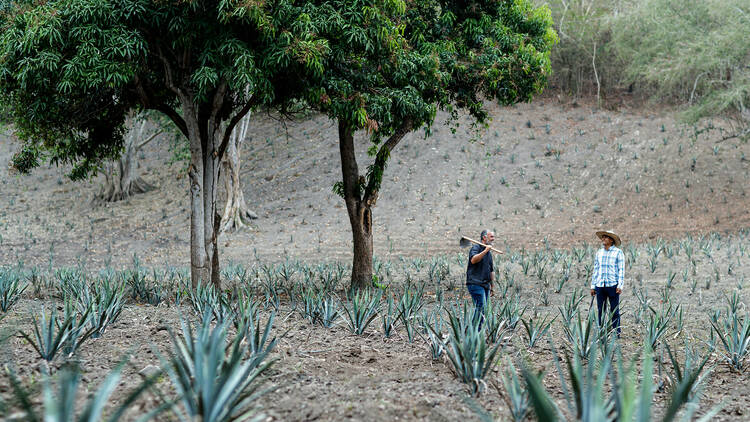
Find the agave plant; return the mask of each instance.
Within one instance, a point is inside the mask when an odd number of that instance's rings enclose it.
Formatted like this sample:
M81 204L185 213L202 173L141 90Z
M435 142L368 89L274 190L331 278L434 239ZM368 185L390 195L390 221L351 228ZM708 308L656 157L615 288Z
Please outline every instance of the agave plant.
M569 324L563 326L564 333L568 341L578 357L585 360L590 357L597 341L597 337L600 332L594 313L590 312L582 319L580 312L577 312L577 318L572 320ZM602 327L607 327L607 324Z
M80 312L73 299L66 299L64 307L64 320L71 320L69 334L63 344L63 351L67 357L73 356L84 342L93 335L96 329L90 325L89 320L91 317L91 307L86 308L84 312Z
M671 303L666 306L661 307L659 311L656 310L652 307L650 307L651 313L649 316L649 321L646 326L647 340L652 350L655 350L658 343L669 327L671 321L676 312L681 308L681 306L673 307Z
M216 289L214 285L210 284L204 284L199 282L195 289L189 289L189 299L195 314L199 316L203 315L208 311L212 314L215 319L220 322L233 319L235 316L235 311L222 293Z
M529 348L533 348L538 340L547 332L556 318L548 319L548 315L546 315L540 320L532 317L527 321L522 319L521 321L526 331L527 337L527 343Z
M43 403L43 410L41 415L37 414L31 401L29 392L25 390L14 374L10 372L10 379L15 396L25 412L25 420L32 422L42 421L69 422L98 422L102 421L113 422L122 419L128 407L132 405L138 396L151 386L158 379L159 373L146 379L136 388L126 396L121 405L114 409L108 417L104 417L104 409L120 381L122 370L126 362L122 362L102 381L98 388L90 397L83 407L82 411L76 416L75 411L77 398L82 376L79 367L72 365L67 365L61 370L57 383L57 393L55 393L49 376L45 376L42 389ZM146 421L152 419L172 405L165 404L140 417L137 421Z
M510 411L512 420L516 422L521 422L525 420L531 410L531 404L528 390L521 382L519 378L515 367L509 358L506 367L502 374L502 380L506 394L503 396ZM496 385L496 388L499 392L499 388Z
M654 391L652 383L653 361L649 344L646 341L644 356L640 370L642 380L638 383L637 355L626 367L619 348L615 342L608 353L596 362L584 365L579 358L566 356L566 360L570 382L570 389L566 384L561 370L558 365L558 371L571 420L586 422L602 421L645 422L657 420L652 414L651 407ZM523 373L537 420L552 421L566 420L562 410L556 406L552 398L540 381L529 368L524 368ZM674 420L679 410L689 401L707 360L682 376L667 402L667 409L661 418L661 422L670 422ZM700 419L701 422L709 421L721 408L715 407ZM689 408L684 420L689 420L696 408ZM617 371L613 371L613 358L615 352L617 356ZM607 395L607 379L611 388L611 393Z
M443 320L440 311L435 311L428 313L427 311L423 311L421 320L423 328L427 336L426 340L432 361L435 361L440 359L445 349L445 340L442 333L443 327Z
M501 313L502 307L490 300L487 303L483 308L483 312L485 328L486 338L489 343L493 344L499 341L502 337L506 330L507 321L502 318Z
M53 361L58 354L62 349L72 332L73 326L72 316L68 316L62 321L58 320L55 308L53 308L49 316L49 318L43 308L41 315L41 323L37 320L36 316L32 315L34 327L34 338L25 332L20 330L20 333L32 346L37 352L41 358L49 362Z
M558 307L558 309L562 318L562 322L564 326L569 326L573 319L577 313L578 307L583 299L584 297L580 290L576 288L571 295L568 296L567 295L562 307Z
M91 291L88 289L84 289L85 295L81 296L79 303L79 310L83 313L90 311L89 325L94 329L92 336L94 338L100 337L109 325L115 322L123 310L125 289L123 285L103 278L100 283L92 285Z
M396 313L395 305L394 300L390 295L386 295L386 303L383 312L381 312L381 317L382 323L383 333L386 338L390 338L393 331L396 326L396 324L400 317L400 313Z
M732 368L741 371L745 369L744 361L750 353L750 319L747 315L741 316L736 312L731 312L731 308L727 310L722 318L715 314L709 320L713 329L719 338L724 351L722 355Z
M352 295L349 307L342 303L342 307L347 317L347 321L351 332L357 335L361 335L375 318L378 314L380 296L380 292L376 294L369 290L361 290Z
M18 301L22 293L28 288L29 284L27 283L20 285L19 277L10 271L11 270L0 269L0 311L7 312L10 308L13 305Z
M414 290L407 288L402 295L398 304L399 317L407 333L408 342L412 343L414 336L414 320L417 314L423 305L423 299L424 284L422 284L420 288Z
M506 325L510 331L515 330L516 327L521 320L527 308L526 306L522 307L520 301L517 297L513 300L510 300L505 302L501 308L499 313L502 319L506 321Z
M473 395L479 395L484 389L485 384L484 377L495 364L495 358L499 350L501 342L490 348L485 341L485 335L479 327L480 320L473 316L473 311L464 303L462 312L458 310L452 311L448 309L449 322L451 330L446 352L456 374L463 382L469 384Z
M250 324L240 330L232 341L228 341L228 321L219 321L213 329L211 325L212 319L210 312L205 312L200 326L194 331L189 324L182 320L182 333L178 335L172 334L173 349L169 361L163 364L178 394L182 409L176 410L178 417L184 421L216 422L251 418L255 411L250 407L265 391L259 391L260 377L271 365L274 361L265 361L275 342L264 344L270 330L271 319L262 333L257 327ZM261 418L256 414L255 419Z

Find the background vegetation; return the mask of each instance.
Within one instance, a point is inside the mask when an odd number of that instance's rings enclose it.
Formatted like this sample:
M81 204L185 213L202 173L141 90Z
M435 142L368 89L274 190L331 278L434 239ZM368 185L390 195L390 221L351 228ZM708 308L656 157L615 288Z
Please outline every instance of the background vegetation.
M721 116L729 125L727 136L747 137L750 118L750 45L743 40L750 31L750 4L741 0L687 0L561 0L541 1L537 4L549 4L561 43L552 54L553 86L564 93L577 96L595 95L606 103L615 104L616 98L626 93L684 108L682 116L686 122L693 123L703 118Z

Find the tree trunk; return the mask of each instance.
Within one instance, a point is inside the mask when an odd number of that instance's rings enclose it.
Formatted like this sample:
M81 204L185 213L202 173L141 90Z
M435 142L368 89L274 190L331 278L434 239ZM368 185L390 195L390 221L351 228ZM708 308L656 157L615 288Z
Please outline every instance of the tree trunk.
M240 153L242 143L246 136L250 119L248 113L240 122L233 132L227 146L226 157L222 162L227 199L224 212L221 218L221 222L220 233L225 231L238 230L249 224L248 220L257 218L257 216L246 204L240 181Z
M207 112L198 108L192 101L192 96L186 95L182 99L181 103L190 145L191 160L188 172L190 185L191 233L191 282L194 288L199 284L213 284L217 289L221 287L217 242L219 216L216 211L216 196L219 173L219 158L217 149L221 139L217 121L206 116Z
M104 171L105 179L105 184L95 199L111 202L127 199L132 195L149 191L156 188L142 179L137 172L138 165L137 156L138 151L162 132L159 130L145 138L147 121L143 119L129 119L129 130L124 140L125 150L118 160L107 164Z
M355 152L353 138L353 131L340 121L339 126L339 141L343 181L343 194L352 230L353 242L353 259L351 279L351 289L358 289L366 288L372 286L373 262L373 249L371 205L363 200L361 191L364 185L364 178L360 178Z

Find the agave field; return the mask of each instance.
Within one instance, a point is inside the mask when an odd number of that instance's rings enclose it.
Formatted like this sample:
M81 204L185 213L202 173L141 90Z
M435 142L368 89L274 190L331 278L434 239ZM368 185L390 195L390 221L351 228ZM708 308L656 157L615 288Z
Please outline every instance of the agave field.
M464 286L465 251L426 258L375 259L376 281L371 290L352 292L347 290L349 270L344 263L295 261L230 263L222 270L225 289L219 292L211 286L190 287L187 268L146 268L135 255L130 266L121 269L57 268L7 266L0 269L0 332L3 370L0 391L4 420L187 420L220 421L246 418L275 420L406 419L452 420L463 418L482 420L740 420L748 417L750 326L746 298L750 230L622 245L627 259L621 338L599 322L587 291L596 244L565 249L508 250L496 257L494 293L480 328Z

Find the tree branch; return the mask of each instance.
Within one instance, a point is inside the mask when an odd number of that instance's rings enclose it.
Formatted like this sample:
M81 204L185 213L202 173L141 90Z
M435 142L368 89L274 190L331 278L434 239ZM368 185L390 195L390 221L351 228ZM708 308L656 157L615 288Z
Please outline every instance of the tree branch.
M413 129L413 120L406 118L399 127L378 150L375 160L368 172L368 183L364 193L363 201L369 205L374 205L382 182L382 176L391 152L405 136L408 133Z
M180 91L177 87L174 82L173 74L171 65L168 60L164 54L160 45L156 42L156 47L157 57L162 61L164 68L165 78L165 82L168 88L175 94L179 96L182 95Z
M136 146L136 151L140 150L142 148L154 139L159 135L163 133L163 131L162 130L158 130L158 131L150 136L150 137L140 144Z
M148 108L161 112L170 118L184 136L189 139L189 136L186 122L184 120L175 110L163 104L158 104L160 105L151 106Z
M252 107L252 102L248 101L230 120L224 132L221 143L218 149L218 154L217 158L221 159L227 147L232 132L239 121L249 112Z
M224 104L225 97L227 90L227 84L225 80L223 80L216 89L213 96L212 107L210 115L209 121L214 123L215 126L211 135L212 139L213 139L215 132L219 130L220 123L219 119L219 115Z

